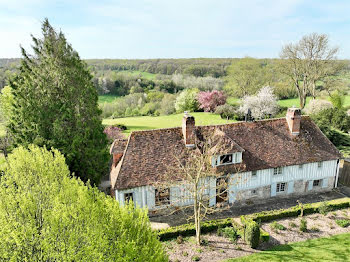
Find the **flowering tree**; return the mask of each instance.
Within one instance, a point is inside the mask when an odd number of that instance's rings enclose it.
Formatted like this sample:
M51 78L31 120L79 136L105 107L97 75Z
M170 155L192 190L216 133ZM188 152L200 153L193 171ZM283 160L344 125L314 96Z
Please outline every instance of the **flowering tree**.
M175 107L176 111L178 112L189 111L193 112L198 110L198 98L197 100L199 90L196 88L192 88L190 89L186 89L180 93L180 95L176 98Z
M272 117L276 115L278 111L279 107L278 103L277 102L277 98L274 94L272 89L270 86L266 86L261 89L260 90L255 96L247 96L242 99L242 103L239 109L240 113L246 114L250 108L252 116L252 117L256 119L262 119L268 117Z
M333 108L333 106L331 102L326 100L316 99L312 99L306 106L304 109L304 112L310 115L319 113L320 112L326 109Z
M198 100L200 104L200 108L204 109L205 112L214 112L217 106L224 105L226 102L226 97L222 91L221 91L213 90L215 91L201 92L198 95Z

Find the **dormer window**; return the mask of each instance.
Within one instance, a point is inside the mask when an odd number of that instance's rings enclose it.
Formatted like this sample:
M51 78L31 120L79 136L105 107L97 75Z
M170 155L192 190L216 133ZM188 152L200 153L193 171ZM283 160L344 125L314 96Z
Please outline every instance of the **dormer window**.
M324 164L322 162L318 162L318 168L322 168L322 164Z
M224 155L220 156L220 165L225 164L233 163L233 155L231 154L226 154L228 155Z
M257 176L257 171L252 171L251 176L253 177L251 178L256 178Z
M282 167L276 167L278 168L274 168L273 173L275 175L283 174L282 173Z
M213 167L216 166L234 164L243 162L242 161L242 152L238 152L236 153L226 154L218 156L213 156L212 159L212 165Z

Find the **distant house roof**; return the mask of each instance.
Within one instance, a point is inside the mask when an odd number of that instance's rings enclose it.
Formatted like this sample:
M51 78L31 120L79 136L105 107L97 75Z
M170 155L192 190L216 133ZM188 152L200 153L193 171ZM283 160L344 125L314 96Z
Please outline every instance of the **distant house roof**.
M301 122L300 133L298 136L292 136L285 118L274 119L251 122L238 122L229 124L208 126L196 126L196 135L201 136L206 133L213 132L225 142L226 146L223 153L228 152L243 152L241 165L243 171L251 171L272 168L282 166L298 165L312 162L332 160L341 158L341 154L337 149L324 135L311 119L307 116L302 116ZM168 167L176 164L174 155L179 155L179 152L186 150L181 127L177 128L171 128L132 132L127 143L124 147L124 155L115 172L117 172L115 181L111 184L113 189L124 189L155 184L168 169ZM227 165L221 168L226 171L234 173L237 170L234 165ZM119 143L114 145L119 148ZM113 146L111 151L114 151Z

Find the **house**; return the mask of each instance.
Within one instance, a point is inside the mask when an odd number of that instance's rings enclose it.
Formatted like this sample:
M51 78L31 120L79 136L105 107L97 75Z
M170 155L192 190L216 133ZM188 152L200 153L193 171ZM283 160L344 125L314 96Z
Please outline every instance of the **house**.
M261 199L273 197L287 197L292 194L311 194L318 191L328 191L336 187L338 178L340 153L308 116L301 116L301 110L296 108L289 108L285 118L272 119L249 122L239 122L221 125L203 126L196 126L194 117L185 113L181 127L132 132L127 140L116 140L111 147L113 162L110 175L112 195L122 204L130 198L141 207L146 207L150 210L155 210L170 205L188 205L192 202L184 199L184 191L175 186L162 191L154 186L171 165L175 163L174 155L180 151L195 147L196 138L206 132L219 132L222 140L228 149L221 154L212 156L212 167L219 171L223 170L229 179L234 179L238 176L236 167L240 164L239 181L228 185L228 203L232 204L237 201L252 199ZM210 205L217 205L215 197L217 181L217 177L209 177L207 182L210 196Z

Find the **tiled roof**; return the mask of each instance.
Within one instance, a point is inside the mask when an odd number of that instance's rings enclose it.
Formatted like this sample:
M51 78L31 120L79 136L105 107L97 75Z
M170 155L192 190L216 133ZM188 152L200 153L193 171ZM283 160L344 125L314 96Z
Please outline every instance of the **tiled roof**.
M291 135L285 118L258 121L254 122L240 122L222 125L208 126L196 126L196 134L198 138L204 134L214 132L228 145L225 151L238 152L243 152L242 171L249 171L265 169L281 166L298 165L313 162L340 159L341 155L334 145L329 141L309 117L303 116L301 120L300 134L296 136ZM153 184L157 182L168 169L169 166L176 166L176 160L175 155L179 156L181 152L186 151L181 128L172 128L132 132L130 136L121 161L118 166L116 183L111 186L116 189L124 189ZM235 172L236 168L234 165L226 165L218 168L230 172Z

